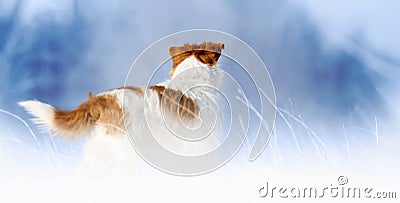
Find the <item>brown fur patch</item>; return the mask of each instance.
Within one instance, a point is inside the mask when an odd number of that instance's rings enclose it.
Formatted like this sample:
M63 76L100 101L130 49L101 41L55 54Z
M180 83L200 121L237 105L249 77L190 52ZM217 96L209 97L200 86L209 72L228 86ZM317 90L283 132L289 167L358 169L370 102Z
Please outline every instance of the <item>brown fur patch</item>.
M172 89L166 88L163 86L152 86L148 89L155 91L158 95L161 107L168 112L172 113L172 115L175 115L180 118L184 121L186 120L190 120L198 117L199 109L199 107L195 100L191 98L186 96L180 91Z
M124 131L123 113L115 97L108 95L104 95L93 97L89 92L89 100L81 104L77 109L69 111L59 110L55 110L54 115L54 124L56 127L56 133L62 134L66 135L70 137L78 137L89 130L94 124L103 125L106 127L108 134L112 134L116 132Z
M224 44L220 43L204 42L203 43L198 45L196 44L191 44L187 43L180 47L171 47L169 48L169 52L173 62L173 66L170 72L171 77L174 73L178 65L188 57L193 55L201 62L210 66L215 66L221 54L222 49L224 48Z

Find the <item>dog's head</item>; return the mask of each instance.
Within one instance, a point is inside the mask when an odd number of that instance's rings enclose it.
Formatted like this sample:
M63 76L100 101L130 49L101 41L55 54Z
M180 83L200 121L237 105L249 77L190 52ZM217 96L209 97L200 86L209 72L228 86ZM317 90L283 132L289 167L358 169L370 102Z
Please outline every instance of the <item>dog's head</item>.
M170 72L170 76L173 76L175 71L179 64L180 64L186 59L193 56L201 63L206 65L210 67L215 67L219 58L221 54L222 49L224 49L224 44L220 43L204 42L200 44L189 44L187 43L182 46L178 47L170 47L169 52L173 62L173 66Z

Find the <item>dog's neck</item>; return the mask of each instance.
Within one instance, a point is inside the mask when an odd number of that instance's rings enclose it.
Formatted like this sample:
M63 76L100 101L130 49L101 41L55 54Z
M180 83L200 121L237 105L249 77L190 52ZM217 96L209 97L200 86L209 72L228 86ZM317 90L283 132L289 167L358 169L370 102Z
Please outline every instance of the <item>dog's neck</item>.
M216 88L218 87L222 78L222 71L219 70L218 67L210 67L206 64L202 63L194 56L189 56L177 66L175 71L170 80L166 81L163 85L167 86L170 88L183 91L183 92L188 91L194 91L196 92L201 91L207 86L212 86Z

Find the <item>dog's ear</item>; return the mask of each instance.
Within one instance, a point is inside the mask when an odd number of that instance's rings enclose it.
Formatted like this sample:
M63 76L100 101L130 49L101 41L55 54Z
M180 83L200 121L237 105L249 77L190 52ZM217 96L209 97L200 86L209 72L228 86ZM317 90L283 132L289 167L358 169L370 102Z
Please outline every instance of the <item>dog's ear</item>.
M178 53L179 51L179 47L173 46L174 47L169 47L169 53L171 57L172 57Z
M193 49L195 49L197 45L195 44L190 45L189 43L186 43L182 46L178 46L180 47L175 46L169 47L169 53L172 59L178 55L185 54L190 56L192 53ZM190 53L185 53L188 52Z
M218 43L217 46L220 53L221 53L225 46L223 43Z
M210 66L214 66L216 65L221 54L217 52L211 51L199 51L196 55L195 53L196 58L202 63L206 64Z
M198 45L198 47L195 51L195 55L197 59L201 62L210 66L212 66L216 65L223 49L224 49L224 45L223 43L219 43L203 42L202 44Z

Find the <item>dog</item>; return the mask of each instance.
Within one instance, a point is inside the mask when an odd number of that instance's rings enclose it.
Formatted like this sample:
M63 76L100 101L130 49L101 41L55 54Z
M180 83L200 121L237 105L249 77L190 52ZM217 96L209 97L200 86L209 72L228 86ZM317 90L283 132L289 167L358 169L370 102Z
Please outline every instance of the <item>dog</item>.
M170 72L170 79L153 86L143 87L126 86L109 90L94 96L89 91L88 100L82 103L75 110L60 110L48 104L33 100L19 102L19 105L25 108L27 112L33 116L33 122L41 128L49 131L55 135L62 135L69 138L80 139L85 135L86 139L83 149L83 156L78 169L78 174L89 174L95 171L109 171L113 173L131 173L137 159L137 154L133 148L131 142L132 137L139 138L143 136L154 136L161 145L174 153L188 155L196 155L210 151L218 145L221 126L221 114L218 107L218 96L209 87L218 87L221 82L223 75L218 66L218 60L224 47L222 43L204 42L200 44L191 44L187 43L182 46L174 46L169 48L169 53L172 60L172 68ZM190 141L190 135L200 137L207 134L200 144ZM151 131L143 130L147 125Z

